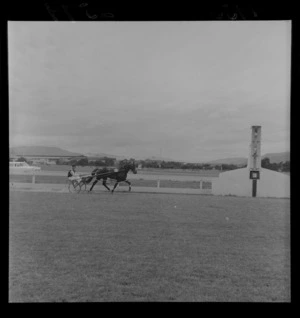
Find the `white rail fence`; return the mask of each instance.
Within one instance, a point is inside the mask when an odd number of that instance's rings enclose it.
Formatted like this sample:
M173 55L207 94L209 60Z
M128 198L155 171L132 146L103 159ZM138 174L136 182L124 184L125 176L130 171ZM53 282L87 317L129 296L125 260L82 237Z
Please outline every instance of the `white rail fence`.
M212 185L214 180L218 179L218 176L202 176L201 174L197 174L191 175L175 173L176 174L153 174L145 172L141 173L138 172L137 174L129 173L128 175L128 179L133 180L141 180L156 181L156 188L161 188L161 183L166 182L164 181L198 182L199 186L198 189L200 190L199 193L206 194L212 194ZM67 172L65 171L14 171L10 170L10 175L24 175L31 176L31 183L36 183L36 176L52 176L65 177L67 181ZM86 175L89 173L83 172L77 172L81 175Z

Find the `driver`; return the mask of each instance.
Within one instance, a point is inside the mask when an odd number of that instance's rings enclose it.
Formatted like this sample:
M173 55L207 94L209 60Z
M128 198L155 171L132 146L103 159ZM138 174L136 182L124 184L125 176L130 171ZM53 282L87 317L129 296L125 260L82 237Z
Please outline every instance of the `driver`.
M68 175L68 179L73 182L75 181L79 182L81 179L81 178L77 172L76 171L76 164L75 166L73 163L72 168L73 169L69 170Z

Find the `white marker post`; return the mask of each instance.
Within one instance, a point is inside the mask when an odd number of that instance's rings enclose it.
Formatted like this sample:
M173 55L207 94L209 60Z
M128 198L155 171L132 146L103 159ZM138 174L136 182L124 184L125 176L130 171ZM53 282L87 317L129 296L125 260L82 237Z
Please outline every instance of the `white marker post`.
M261 126L253 126L251 127L252 131L251 136L250 151L248 163L248 166L250 174L249 177L252 181L252 197L256 197L257 191L257 182L260 178L261 158Z
M160 158L159 169L161 169L161 164L162 152L162 148L160 148L160 156L159 160ZM160 174L158 175L157 184L157 188L160 188Z

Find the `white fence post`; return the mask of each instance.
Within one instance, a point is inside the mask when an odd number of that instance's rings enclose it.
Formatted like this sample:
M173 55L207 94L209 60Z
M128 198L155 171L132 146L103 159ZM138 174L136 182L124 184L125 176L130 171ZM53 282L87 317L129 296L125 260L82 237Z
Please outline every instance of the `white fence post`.
M160 179L158 179L157 182L157 188L160 188Z
M33 172L32 177L32 183L35 184L35 172Z

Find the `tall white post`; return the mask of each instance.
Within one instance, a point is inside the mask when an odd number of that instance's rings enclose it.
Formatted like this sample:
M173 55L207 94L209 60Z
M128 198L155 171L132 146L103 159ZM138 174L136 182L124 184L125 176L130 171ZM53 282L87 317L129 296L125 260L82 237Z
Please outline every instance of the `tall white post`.
M251 135L250 151L249 156L248 162L249 174L249 178L252 179L252 197L256 197L257 191L257 182L260 178L261 158L261 126L252 126L251 129L252 130Z
M261 126L252 126L251 129L251 138L249 155L248 162L248 169L251 170L259 170L261 167Z

